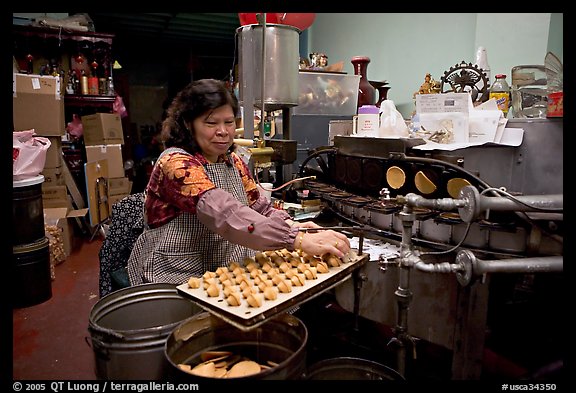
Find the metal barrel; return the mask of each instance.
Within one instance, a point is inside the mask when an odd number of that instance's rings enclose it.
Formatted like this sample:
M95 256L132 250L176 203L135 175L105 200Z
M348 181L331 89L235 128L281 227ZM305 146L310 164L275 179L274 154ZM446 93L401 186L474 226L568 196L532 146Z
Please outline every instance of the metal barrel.
M33 243L42 239L45 235L42 193L42 184L44 181L44 176L40 175L35 177L23 180L13 181L13 204L13 212L12 223L14 234L12 245L14 246Z
M365 359L349 357L338 357L319 361L308 368L306 375L306 380L399 380L404 380L404 377L394 370L380 363Z
M52 290L50 264L49 241L45 236L35 242L17 246L13 246L12 261L12 270L15 276L10 279L14 281L13 290L13 298L12 303L14 308L21 308L39 304L49 300L52 296Z
M88 329L91 335L91 345L94 353L97 378L105 380L159 380L165 377L167 363L164 356L165 341L169 334L179 323L201 311L200 307L190 300L183 297L177 292L176 285L153 283L133 286L115 291L101 298L91 309Z

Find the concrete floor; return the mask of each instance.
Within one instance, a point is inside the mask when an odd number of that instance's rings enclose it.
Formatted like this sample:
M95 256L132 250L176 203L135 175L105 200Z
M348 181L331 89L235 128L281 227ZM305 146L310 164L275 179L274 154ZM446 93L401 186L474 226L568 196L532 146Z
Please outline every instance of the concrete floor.
M55 278L52 282L52 297L43 303L13 310L13 368L12 375L14 380L95 380L93 351L90 345L88 327L91 308L99 299L98 292L99 262L98 253L102 243L102 239L96 238L91 242L85 241L63 262L55 266Z

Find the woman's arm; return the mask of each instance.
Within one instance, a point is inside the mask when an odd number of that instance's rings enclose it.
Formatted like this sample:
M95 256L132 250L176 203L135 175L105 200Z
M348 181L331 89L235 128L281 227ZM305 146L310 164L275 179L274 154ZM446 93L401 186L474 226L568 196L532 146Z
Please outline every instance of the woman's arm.
M259 198L250 206L252 209L263 215L267 217L278 216L284 220L288 220L292 218L286 211L277 209L273 207L273 206L264 195L260 194Z
M296 236L298 232L297 228L293 228L285 221L286 217L281 214L271 214L267 217L250 207L244 205L237 200L229 193L219 188L215 188L202 194L196 207L196 212L199 220L211 230L233 243L240 244L255 250L270 250L286 248L293 249Z
M309 233L299 232L297 225L291 226L289 222L277 215L266 217L249 207L242 204L226 191L216 188L203 193L197 205L197 215L200 221L210 229L232 243L240 244L255 250L272 250L285 248L291 250L300 249L312 255L321 255L327 253L334 254L341 258L350 251L349 241L344 234L330 230L323 230ZM299 226L318 227L315 223L303 223Z

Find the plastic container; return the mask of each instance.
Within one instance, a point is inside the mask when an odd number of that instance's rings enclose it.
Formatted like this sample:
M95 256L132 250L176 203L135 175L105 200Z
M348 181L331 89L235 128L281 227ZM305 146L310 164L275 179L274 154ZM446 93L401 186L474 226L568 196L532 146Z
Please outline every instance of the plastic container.
M356 115L357 109L358 90L360 78L360 75L352 75L333 73L306 71L300 71L298 76L299 86L298 106L293 109L293 113L297 115L328 115L351 116Z
M357 136L374 137L378 137L379 125L380 121L379 108L374 105L364 105L358 108L357 127Z

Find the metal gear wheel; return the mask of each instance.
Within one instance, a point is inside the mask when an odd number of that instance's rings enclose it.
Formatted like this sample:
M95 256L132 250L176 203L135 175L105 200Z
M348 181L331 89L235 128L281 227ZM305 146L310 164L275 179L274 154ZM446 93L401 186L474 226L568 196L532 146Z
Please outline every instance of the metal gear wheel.
M456 64L455 66L444 72L444 74L441 78L441 93L456 92L469 92L472 96L472 102L483 102L487 100L489 92L488 90L489 84L485 71L474 64L463 61L459 64Z

